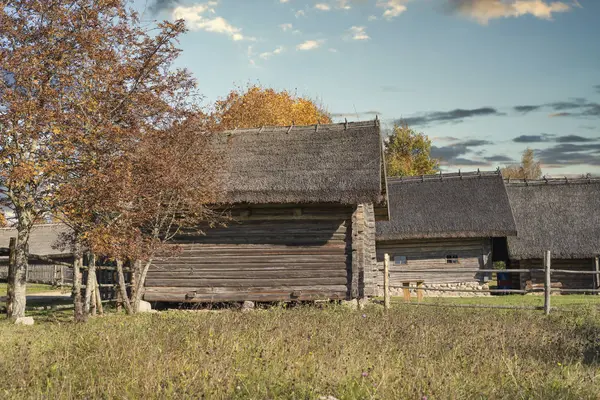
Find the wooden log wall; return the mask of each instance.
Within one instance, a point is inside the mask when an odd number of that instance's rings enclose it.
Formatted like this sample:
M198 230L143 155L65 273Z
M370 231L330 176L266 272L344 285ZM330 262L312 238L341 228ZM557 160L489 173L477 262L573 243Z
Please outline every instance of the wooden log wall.
M376 256L375 225L376 215L372 204L359 204L353 214L352 226L353 224L353 254L354 270L358 271L358 292L354 297L368 297L377 295L377 284L378 270Z
M183 302L220 302L249 300L256 301L276 301L330 299L345 299L349 296L352 285L353 268L352 257L355 250L352 246L352 230L353 208L331 205L290 205L286 206L268 206L236 207L230 210L235 221L224 227L205 228L205 235L183 232L175 241L182 251L173 257L157 260L149 270L144 297L147 301Z
M426 284L461 283L481 281L484 275L480 274L467 272L463 273L419 272L412 273L411 270L463 269L468 270L486 268L492 268L492 253L491 238L456 238L454 239L433 239L390 241L381 241L377 243L378 278L377 283L379 288L383 288L383 261L385 252L390 255L390 288L401 288L403 282L413 282L422 281ZM406 256L407 264L399 265L394 264L394 256ZM458 255L458 263L447 263L446 255Z
M594 279L592 274L587 274L583 275L551 272L551 288L578 289L593 289ZM551 259L551 269L581 271L595 271L594 258L588 259ZM520 274L520 277L514 277L513 282L520 282L521 289L536 289L544 287L544 273L535 271L530 273ZM516 269L543 269L543 259L529 259L527 260L512 260L510 267Z

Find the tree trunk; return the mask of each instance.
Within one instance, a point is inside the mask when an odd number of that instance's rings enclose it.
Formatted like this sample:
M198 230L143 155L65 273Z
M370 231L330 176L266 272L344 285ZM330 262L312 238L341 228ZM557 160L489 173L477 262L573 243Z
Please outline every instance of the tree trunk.
M75 259L73 265L73 288L74 310L74 316L75 322L85 322L86 319L83 310L82 298L81 293L81 285L82 281L81 272L81 267L83 263L83 258L81 252L78 250L76 250L75 255Z
M145 263L144 267L140 271L141 263L140 261L137 267L140 272L136 281L135 295L133 299L134 303L134 311L137 312L139 311L139 306L142 298L144 294L145 281L147 274L152 262L151 258Z
M11 237L9 243L9 258L7 282L7 294L6 309L7 315L9 318L12 314L13 306L14 291L13 286L14 276L13 278L14 271L15 257L16 237Z
M84 312L86 315L90 315L91 304L93 292L95 288L96 276L96 262L94 254L88 254L88 272L87 276L85 293Z
M25 212L21 212L18 217L17 232L17 237L14 254L14 261L9 268L12 267L12 273L8 273L11 277L12 293L12 297L10 301L12 308L8 317L14 319L25 316L26 300L26 283L28 264L28 243L31 227L31 216Z
M118 285L118 289L121 295L122 300L126 310L127 315L133 314L132 307L127 294L126 285L123 269L123 264L122 260L117 260L116 264L117 264Z

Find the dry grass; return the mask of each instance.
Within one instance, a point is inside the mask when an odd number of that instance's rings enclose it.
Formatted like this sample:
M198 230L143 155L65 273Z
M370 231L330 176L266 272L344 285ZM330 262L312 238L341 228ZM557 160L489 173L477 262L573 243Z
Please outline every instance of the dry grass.
M0 398L110 398L311 399L324 395L333 395L340 399L462 399L466 398L489 399L596 399L600 397L600 322L597 312L591 308L573 313L545 317L538 312L454 309L397 305L387 313L375 306L363 311L351 311L338 306L319 309L314 307L276 308L245 313L234 311L208 312L168 312L130 317L115 315L95 318L86 324L76 325L69 322L43 322L29 328L0 322Z

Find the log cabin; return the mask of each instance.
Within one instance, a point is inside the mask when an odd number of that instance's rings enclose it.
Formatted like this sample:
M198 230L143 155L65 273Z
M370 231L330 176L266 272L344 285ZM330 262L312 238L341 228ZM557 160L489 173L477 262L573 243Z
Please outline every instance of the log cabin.
M155 261L148 272L143 299L153 302L181 302L284 301L328 299L351 299L375 294L375 219L388 217L385 201L385 179L379 121L375 121L321 125L240 129L223 133L219 140L224 147L225 166L223 172L224 194L219 206L234 218L227 226L202 227L204 234L183 233L173 240L181 249L175 256Z
M597 258L600 254L600 178L568 179L512 180L506 182L508 195L517 225L518 236L508 238L508 248L510 268L521 269L543 269L543 258L546 251L551 251L551 269L592 271L597 267ZM600 286L594 275L579 275L559 273L552 273L551 280L553 287L569 289L591 289ZM544 275L541 271L528 274L513 274L513 285L524 289L543 288Z
M467 289L483 288L487 275L473 272L434 272L445 269L460 270L491 269L493 261L506 259L506 238L516 235L516 228L501 172L478 172L471 173L450 173L400 178L388 178L388 191L390 215L390 220L377 222L376 232L378 269L378 285L380 293L383 280L383 262L385 253L389 254L390 288L392 294L397 294L404 284L414 285L420 282L426 290L425 295L441 294L428 289L457 285ZM412 272L432 270L432 272Z

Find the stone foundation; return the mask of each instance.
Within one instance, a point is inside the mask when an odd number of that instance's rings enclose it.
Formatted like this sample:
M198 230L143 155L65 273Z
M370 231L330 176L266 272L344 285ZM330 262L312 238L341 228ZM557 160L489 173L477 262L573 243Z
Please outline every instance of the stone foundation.
M423 294L427 297L475 297L490 296L490 293L486 292L457 292L437 291L434 289L455 289L478 290L480 291L485 290L489 290L489 286L487 283L475 282L462 282L458 283L431 284L423 284ZM391 296L396 296L403 297L403 291L402 287L391 287L390 292ZM417 293L417 289L410 289L411 295L412 296L416 297ZM383 288L380 288L379 296L383 296ZM411 283L411 286L416 286L416 283Z

